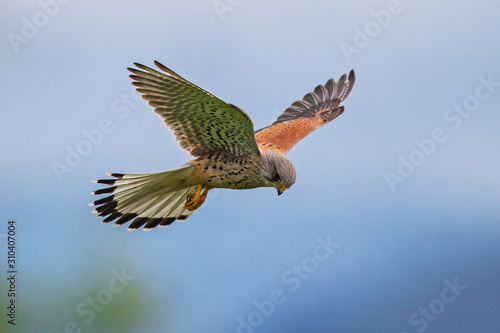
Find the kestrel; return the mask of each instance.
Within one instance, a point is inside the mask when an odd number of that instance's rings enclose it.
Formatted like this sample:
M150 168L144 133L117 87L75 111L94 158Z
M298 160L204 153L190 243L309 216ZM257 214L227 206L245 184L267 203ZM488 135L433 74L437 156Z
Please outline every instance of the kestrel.
M96 207L93 212L104 218L103 222L115 221L114 227L130 221L129 231L144 226L144 230L149 230L157 226L164 227L177 220L183 221L205 202L208 191L213 188L246 189L261 187L275 187L279 196L296 182L296 172L294 166L284 155L299 141L314 130L343 114L344 107L339 105L349 96L355 81L354 70L348 76L344 75L336 82L332 79L317 87L287 109L269 126L254 132L252 120L243 110L218 98L180 76L155 60L156 65L160 71L135 63L136 68L128 68L132 82L136 89L172 131L181 148L188 152L193 158L177 169L155 173L135 174L107 173L115 179L94 180L94 182L110 186L91 192L96 195L111 194L89 204Z

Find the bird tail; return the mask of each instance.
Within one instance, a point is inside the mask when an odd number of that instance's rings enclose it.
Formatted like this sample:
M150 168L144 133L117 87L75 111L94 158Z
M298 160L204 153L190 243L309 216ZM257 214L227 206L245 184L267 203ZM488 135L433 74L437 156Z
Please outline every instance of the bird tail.
M104 217L103 224L115 220L114 226L118 226L133 220L127 230L133 230L144 226L144 230L149 230L157 226L164 227L177 220L181 221L187 219L193 212L185 208L186 199L189 193L196 192L196 185L189 184L188 180L194 169L193 165L186 165L176 169L162 172L145 174L130 174L108 173L113 179L93 180L97 183L109 185L109 187L93 191L93 195L112 194L88 204L96 207L92 212L97 213L97 217Z

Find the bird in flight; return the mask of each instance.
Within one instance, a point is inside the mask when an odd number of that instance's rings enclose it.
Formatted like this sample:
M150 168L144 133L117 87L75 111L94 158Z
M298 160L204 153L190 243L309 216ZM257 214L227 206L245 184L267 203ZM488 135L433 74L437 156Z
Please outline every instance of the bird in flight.
M314 130L343 114L344 107L340 105L349 95L355 82L355 74L352 70L337 81L331 79L291 105L269 126L254 132L252 120L242 109L225 102L182 77L155 60L158 70L136 63L136 68L128 68L132 82L136 89L172 131L181 148L188 152L193 158L177 169L155 173L135 174L107 173L113 179L100 179L93 182L109 186L92 192L95 195L108 195L89 204L97 207L92 211L105 222L115 221L114 227L131 221L128 229L133 230L144 226L144 230L149 230L157 226L164 227L177 220L183 221L205 202L208 191L214 188L247 189L262 187L275 187L279 196L296 182L296 172L294 166L284 155L299 141Z

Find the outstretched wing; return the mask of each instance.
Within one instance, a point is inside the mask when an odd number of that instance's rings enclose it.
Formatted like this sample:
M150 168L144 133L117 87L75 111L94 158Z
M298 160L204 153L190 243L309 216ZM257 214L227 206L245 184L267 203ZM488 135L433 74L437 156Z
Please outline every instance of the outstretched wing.
M355 81L355 72L351 70L347 79L345 73L336 83L332 78L326 84L317 86L314 91L305 95L302 100L295 102L279 116L275 122L271 125L255 132L255 137L258 145L262 152L268 149L274 150L284 156L294 145L314 130L340 116L344 112L344 107L339 105L349 96Z
M252 121L244 111L223 101L183 78L155 60L155 64L163 73L140 64L134 63L140 69L128 68L133 74L129 76L135 81L131 82L154 109L155 113L159 114L166 124L172 131L181 148L185 150L194 157L199 157L218 151L225 151L237 156L258 155L259 151L255 139Z

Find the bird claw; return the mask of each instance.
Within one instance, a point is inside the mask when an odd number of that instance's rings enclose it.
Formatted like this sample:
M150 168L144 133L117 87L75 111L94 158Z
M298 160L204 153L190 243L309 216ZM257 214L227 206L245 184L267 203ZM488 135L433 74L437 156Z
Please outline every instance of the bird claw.
M203 193L201 193L201 189L202 189L201 185L199 185L198 184L196 193L189 193L187 196L187 200L185 205L185 209L192 211L195 210L201 206L204 202L205 201L208 190L207 188Z
M193 210L197 209L201 204L200 203L200 196L195 193L189 193L187 197L187 202L186 200L185 208L192 211Z

